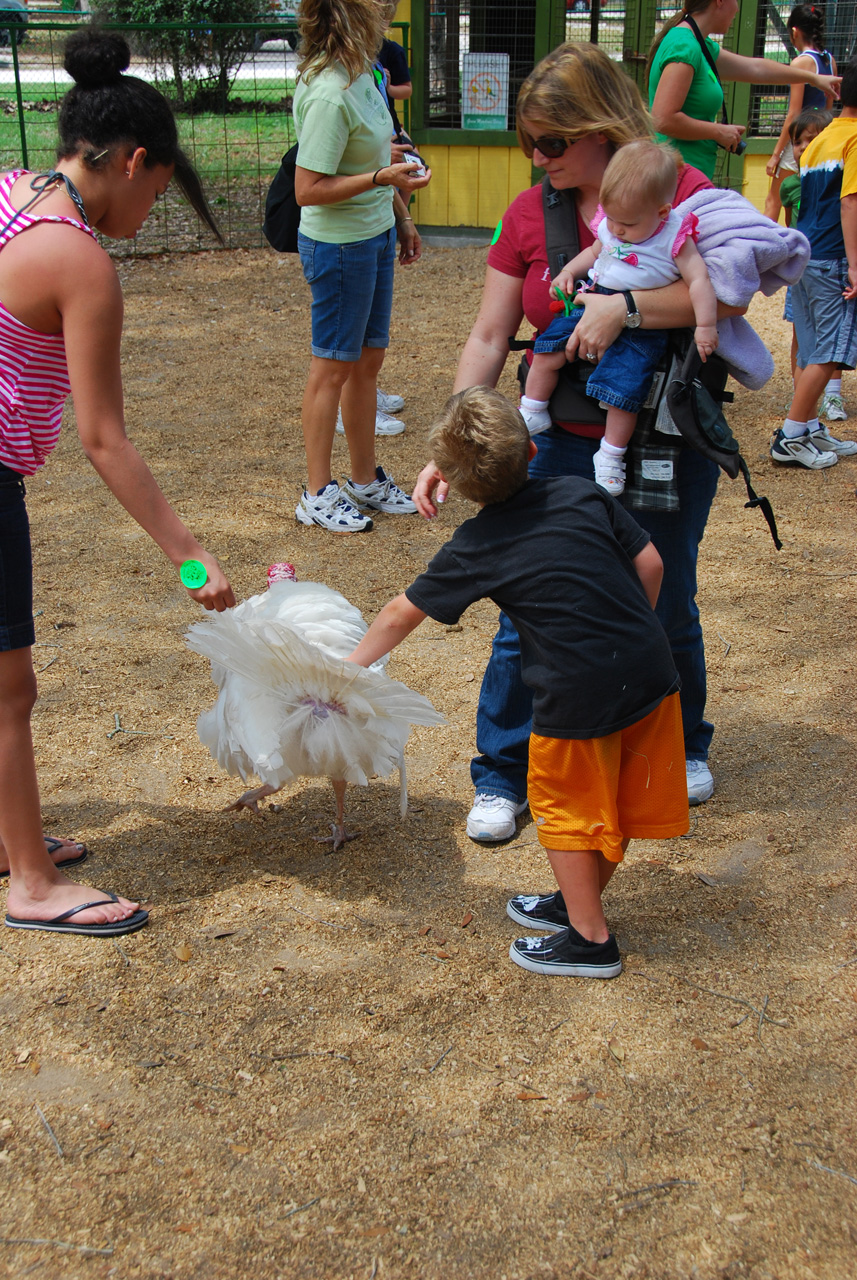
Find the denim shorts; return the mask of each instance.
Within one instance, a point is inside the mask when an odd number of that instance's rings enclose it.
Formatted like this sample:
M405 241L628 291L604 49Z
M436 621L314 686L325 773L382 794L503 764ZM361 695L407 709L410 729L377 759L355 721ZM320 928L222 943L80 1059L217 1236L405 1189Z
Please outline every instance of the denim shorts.
M632 413L638 413L647 400L657 366L666 349L668 338L667 331L643 329L622 329L616 340L607 350L589 378L586 387L587 395L604 403ZM583 308L574 308L569 316L556 317L534 342L534 354L563 351L569 337L584 314Z
M832 363L851 370L857 366L857 302L842 298L842 291L848 287L848 261L844 259L810 260L800 280L791 287L791 297L798 348L798 365L804 369L807 365Z
M313 240L298 232L298 246L301 264L312 294L312 354L321 358L351 362L359 360L363 347L384 348L389 347L389 329L392 306L396 237L394 227L370 239L343 245Z
M0 652L30 647L35 643L32 601L33 597L32 561L29 522L25 502L25 489L22 477L0 463Z

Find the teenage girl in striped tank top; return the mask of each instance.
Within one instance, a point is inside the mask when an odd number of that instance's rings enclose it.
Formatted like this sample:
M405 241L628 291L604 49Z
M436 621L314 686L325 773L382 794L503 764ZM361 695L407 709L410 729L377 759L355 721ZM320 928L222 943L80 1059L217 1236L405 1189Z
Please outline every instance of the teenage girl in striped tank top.
M122 74L131 61L127 42L117 34L81 29L67 43L64 66L76 83L62 103L57 169L47 176L16 172L0 177L0 841L0 873L11 871L5 924L15 927L113 936L139 928L149 919L137 903L72 882L59 869L85 859L85 846L43 838L30 718L37 691L33 667L32 568L24 483L44 462L57 440L64 401L72 393L79 436L88 459L125 509L157 543L178 570L186 561L200 562L201 585L190 593L204 607L221 611L235 603L232 590L215 558L206 552L171 509L142 458L125 436L120 358L122 294L115 266L94 238L94 229L111 238L133 237L173 177L203 220L219 236L196 174L178 146L176 126L166 99L146 82Z

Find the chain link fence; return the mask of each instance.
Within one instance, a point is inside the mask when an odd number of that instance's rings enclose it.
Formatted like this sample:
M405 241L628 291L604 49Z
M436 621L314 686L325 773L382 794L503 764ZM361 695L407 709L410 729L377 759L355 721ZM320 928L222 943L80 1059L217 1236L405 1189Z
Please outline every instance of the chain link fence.
M266 192L284 153L295 141L292 105L297 65L295 25L275 22L250 26L218 25L202 31L188 24L110 26L125 33L134 53L129 72L157 84L174 103L181 143L198 170L229 248L258 247L265 243L261 232ZM0 45L0 160L4 170L23 166L37 172L51 168L56 158L58 108L71 83L62 66L64 40L80 19L80 14L42 20L30 19L23 42ZM163 202L159 200L135 241L111 242L107 247L117 256L211 249L215 242L177 191L170 188ZM183 86L185 103L177 103L176 72L168 51L170 36L190 38L207 53L204 77ZM226 81L222 80L223 61L217 57L227 38L234 47L238 46Z

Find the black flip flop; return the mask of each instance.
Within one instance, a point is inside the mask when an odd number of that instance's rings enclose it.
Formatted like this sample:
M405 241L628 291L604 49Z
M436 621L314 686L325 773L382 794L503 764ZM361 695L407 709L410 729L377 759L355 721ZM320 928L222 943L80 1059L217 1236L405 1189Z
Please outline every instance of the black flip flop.
M83 845L82 851L78 854L55 864L58 869L66 869L83 863L89 857L89 852L87 846ZM49 855L53 854L57 849L63 845L63 841L49 836L44 836L44 841ZM0 872L0 878L8 878L10 872L8 870Z
M82 924L74 922L71 918L86 909L109 902L119 902L116 894L109 894L101 899L82 904L48 921L32 920L16 918L9 915L5 916L5 924L11 928L74 934L97 937L102 936L110 937L130 933L142 928L148 921L149 916L147 911L139 909L131 916L119 921L97 924Z

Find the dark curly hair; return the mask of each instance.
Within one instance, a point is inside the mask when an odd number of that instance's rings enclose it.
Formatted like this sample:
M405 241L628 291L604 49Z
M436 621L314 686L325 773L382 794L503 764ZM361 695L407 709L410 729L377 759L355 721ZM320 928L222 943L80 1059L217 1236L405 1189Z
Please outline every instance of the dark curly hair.
M97 169L108 164L111 151L117 146L142 147L146 150L145 167L174 166L174 180L191 206L220 242L224 241L204 193L200 179L189 159L179 146L176 124L170 105L157 89L139 78L123 74L132 61L129 47L122 35L89 25L69 36L65 46L64 67L75 83L63 99L59 115L60 142L57 153L58 160L79 157L86 166Z

